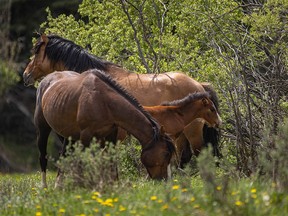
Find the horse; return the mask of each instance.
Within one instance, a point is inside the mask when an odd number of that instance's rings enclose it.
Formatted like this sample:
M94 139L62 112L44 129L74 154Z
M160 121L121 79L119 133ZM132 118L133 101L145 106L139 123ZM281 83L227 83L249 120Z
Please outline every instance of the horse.
M160 105L156 106L143 106L144 109L162 126L164 130L175 142L174 142L176 149L176 160L180 167L183 168L183 161L181 161L182 155L184 150L186 150L185 142L179 142L179 136L182 132L186 125L187 125L196 119L203 119L209 127L219 127L222 121L213 102L209 99L210 97L209 92L197 92L195 93L191 93L182 99L169 102L165 102ZM198 147L192 146L195 148L191 149L197 153L196 148Z
M47 141L49 134L52 130L66 139L70 137L73 140L80 140L85 147L88 146L93 137L101 141L111 134L117 127L121 127L133 135L140 143L142 147L141 160L149 175L153 179L167 179L170 175L169 165L171 157L175 150L172 140L162 131L158 123L153 119L149 113L145 111L138 101L108 75L96 69L92 69L80 74L72 71L67 71L55 72L48 75L40 82L36 95L36 107L34 116L34 120L37 131L37 143L40 154L40 163L42 175L42 183L43 187L47 187L46 179L47 153ZM56 183L60 181L58 174ZM111 137L111 140L115 141L115 139Z
M143 105L148 106L153 106L158 105L165 101L171 101L183 98L190 93L197 92L202 92L209 91L212 100L218 111L218 100L216 92L209 83L200 83L185 74L181 72L170 72L158 74L140 74L129 71L114 63L100 59L96 56L91 54L80 46L71 41L56 35L49 35L41 34L33 48L33 55L23 74L23 78L25 85L31 85L45 76L56 71L72 70L80 73L93 68L101 70L108 74L127 90L131 94ZM186 126L181 135L183 142L189 141L189 145L194 146L205 146L211 143L214 150L214 155L219 156L220 152L218 147L219 137L219 131L213 128L209 128L199 119ZM197 133L192 132L197 129Z

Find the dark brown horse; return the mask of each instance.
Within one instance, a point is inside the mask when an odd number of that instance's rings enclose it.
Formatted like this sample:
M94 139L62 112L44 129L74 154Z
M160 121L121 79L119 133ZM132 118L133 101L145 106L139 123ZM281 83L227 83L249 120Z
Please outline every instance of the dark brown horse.
M150 113L164 129L164 130L174 141L175 146L177 155L176 159L178 164L183 168L183 163L180 159L182 158L183 151L187 151L185 144L185 142L179 142L179 136L187 125L196 119L200 119L204 120L207 125L211 127L218 127L222 121L213 102L209 99L210 97L209 92L199 92L190 94L183 99L177 100L170 102L165 102L158 106L144 106L144 109ZM193 152L198 153L197 146L193 145L192 148ZM190 146L187 147L190 148Z
M81 74L70 71L57 72L47 75L41 82L37 91L36 108L34 118L38 136L37 141L40 153L40 162L42 173L42 182L44 187L46 187L46 169L47 161L46 156L47 140L51 129L64 138L70 137L74 140L81 140L84 146L88 146L93 137L95 137L100 140L110 135L116 128L120 127L126 130L138 139L142 146L141 160L152 179L166 179L168 176L168 169L170 161L174 148L172 141L168 136L162 133L158 124L143 108L134 97L129 94L113 80L109 76L98 70L94 69Z
M195 92L204 92L208 90L212 96L211 98L218 110L218 103L216 94L209 84L200 83L181 72L171 72L160 74L140 74L129 72L120 66L108 61L104 61L89 53L83 48L68 40L55 35L48 35L42 34L34 46L34 55L25 70L23 75L24 81L27 85L33 84L37 80L55 71L72 70L81 73L86 70L95 68L103 71L111 76L143 105L148 106L153 106L158 105L165 101L171 101L183 98L189 94ZM215 155L219 156L220 154L218 147L219 133L213 128L207 128L203 121L196 120L184 128L182 136L184 142L188 139L191 146L202 146L211 143L213 147ZM198 133L193 133L196 127Z

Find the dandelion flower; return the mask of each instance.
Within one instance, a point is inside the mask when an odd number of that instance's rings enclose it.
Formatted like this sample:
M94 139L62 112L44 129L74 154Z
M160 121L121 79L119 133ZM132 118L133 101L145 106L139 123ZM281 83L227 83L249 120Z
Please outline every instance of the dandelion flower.
M42 216L42 213L40 212L36 212L35 216Z
M77 199L81 199L81 195L75 195L76 200Z
M221 186L217 186L216 189L217 190L219 191L223 188Z
M173 201L177 200L177 197L173 197L172 196L171 201Z
M177 190L181 187L178 185L173 185L172 188L172 190Z
M93 195L99 197L102 195L98 192L94 192Z
M251 193L256 193L257 191L254 187L252 190L251 188Z
M151 195L150 200L154 201L157 200L157 196L152 196Z
M65 213L65 209L61 208L59 209L59 213Z
M120 205L119 208L120 213L121 212L126 210L126 208L124 206Z
M161 209L162 211L165 210L169 208L168 204L166 204L162 206Z
M242 206L244 203L239 200L238 199L235 203L236 206Z
M187 192L188 191L185 187L184 189L183 187L182 192Z
M191 197L190 201L193 202L196 200L194 196L192 197Z

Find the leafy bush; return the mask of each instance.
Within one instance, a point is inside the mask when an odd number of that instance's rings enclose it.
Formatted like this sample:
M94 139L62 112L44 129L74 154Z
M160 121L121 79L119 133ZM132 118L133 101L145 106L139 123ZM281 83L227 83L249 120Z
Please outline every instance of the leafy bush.
M141 151L141 147L135 138L132 138L116 145L111 143L107 143L105 148L101 148L99 144L94 140L92 142L89 148L84 148L80 141L73 145L69 144L67 147L66 157L62 157L57 161L56 165L60 170L64 172L65 180L64 185L75 187L82 187L100 190L102 189L106 189L106 185L110 187L115 183L118 178L134 179L142 174L146 175L145 169L140 160Z
M116 147L112 144L107 144L105 148L100 148L100 145L94 140L91 144L89 148L84 148L80 142L76 142L75 144L69 144L67 147L66 157L61 157L57 163L57 167L64 172L65 180L65 184L69 187L82 187L100 190L105 188L108 184L110 186L114 184L118 177L118 172L117 167L118 157L116 153Z
M283 190L288 191L288 169L287 171L288 164L288 160L287 156L288 150L288 118L283 123L283 124L279 126L278 133L275 137L268 136L263 144L263 151L260 157L260 168L262 168L260 172L261 174L265 174L260 178L264 178L273 181L279 190Z

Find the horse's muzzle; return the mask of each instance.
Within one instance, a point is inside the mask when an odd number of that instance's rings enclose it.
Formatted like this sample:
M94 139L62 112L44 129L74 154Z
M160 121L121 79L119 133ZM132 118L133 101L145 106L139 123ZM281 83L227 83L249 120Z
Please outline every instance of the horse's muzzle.
M23 78L24 84L25 86L29 86L33 84L33 80L31 76L31 74L27 73L24 72L23 74Z

